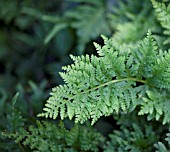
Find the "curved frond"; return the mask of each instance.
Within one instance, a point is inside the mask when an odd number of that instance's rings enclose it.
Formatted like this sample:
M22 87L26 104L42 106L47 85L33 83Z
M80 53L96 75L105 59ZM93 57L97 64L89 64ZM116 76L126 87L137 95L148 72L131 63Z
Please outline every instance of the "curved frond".
M73 64L63 67L66 72L59 73L65 82L65 84L54 88L44 110L45 112L39 115L40 116L50 117L55 119L60 112L61 120L68 116L71 120L75 116L75 122L83 123L87 120L92 119L92 125L96 121L102 116L106 116L110 115L114 112L118 113L119 111L127 112L135 108L135 107L141 100L141 96L145 96L145 92L149 87L162 88L167 88L167 82L164 83L164 79L169 77L169 61L167 61L167 56L169 56L169 53L158 53L157 47L156 43L153 38L150 31L149 31L146 38L141 42L137 49L131 49L130 51L122 50L118 50L114 45L112 39L108 39L103 36L105 46L102 47L94 42L94 44L99 55L99 57L92 55L91 57L88 55L79 57L71 56L71 57L74 62ZM158 56L161 60L161 64L165 66L163 69L162 65L160 69L165 72L157 76L157 72L159 71L158 60ZM154 84L152 80L153 78L157 81L161 81L160 85ZM141 83L141 85L136 85L136 83Z

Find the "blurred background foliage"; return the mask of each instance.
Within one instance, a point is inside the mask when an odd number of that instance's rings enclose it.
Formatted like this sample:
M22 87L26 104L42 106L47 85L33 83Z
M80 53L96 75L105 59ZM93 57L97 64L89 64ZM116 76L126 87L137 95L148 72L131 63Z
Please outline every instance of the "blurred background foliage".
M35 124L36 115L41 112L45 101L48 97L52 87L63 83L58 73L61 69L62 66L71 63L69 56L69 54L79 55L84 54L96 54L92 43L95 41L101 44L103 43L100 38L100 34L114 38L112 39L121 44L135 46L145 35L148 29L151 29L158 43L161 48L168 48L169 44L163 45L164 37L162 34L163 29L157 19L152 5L150 0L145 0L141 1L135 0L50 0L46 1L42 0L0 0L0 114L1 118L0 127L1 131L5 129L10 130L11 120L13 121L19 113L11 114L11 99L17 91L20 94L14 107L27 119L26 124ZM119 128L119 125L115 125L117 121L116 118L103 118L95 126L101 133L107 136L112 130L114 127ZM0 147L5 151L11 151L16 150L18 146L11 141L5 141L9 143L8 147L4 146L4 138L1 136ZM135 132L138 126L130 124ZM156 136L152 141L156 141L160 138ZM116 135L110 137L114 140ZM149 129L153 131L153 126ZM121 129L126 132L126 129L122 128ZM106 146L110 146L109 142ZM115 141L113 144L116 145Z

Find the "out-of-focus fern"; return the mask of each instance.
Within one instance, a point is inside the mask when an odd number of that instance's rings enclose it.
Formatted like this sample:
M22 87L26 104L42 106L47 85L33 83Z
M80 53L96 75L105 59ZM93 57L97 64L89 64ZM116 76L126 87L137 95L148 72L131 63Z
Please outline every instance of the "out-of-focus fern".
M165 4L166 3L161 3L154 0L151 0L154 8L155 8L156 14L157 14L157 18L164 29L165 29L164 32L165 35L169 35L168 36L164 42L164 44L166 44L170 43L170 5L169 3L167 7Z
M165 139L168 143L168 150L167 147L161 142L157 142L159 143L155 144L156 149L157 148L156 152L169 152L170 148L170 133L167 133L167 137Z
M37 128L33 126L29 127L28 131L21 129L16 133L14 134L10 134L4 133L5 136L15 139L16 143L21 143L26 146L29 146L33 151L40 152L48 152L46 151L55 152L66 152L71 151L69 152L89 151L98 151L100 146L100 145L104 140L103 136L99 133L95 132L92 128L87 126L85 127L79 125L75 125L70 131L65 129L64 123L60 122L57 127L55 124L53 124L48 122L42 121L43 122L37 121Z
M66 17L74 21L71 24L72 27L76 29L77 29L78 43L79 43L78 50L83 50L86 43L89 42L89 39L93 40L94 39L98 37L101 33L107 35L110 33L110 30L107 19L106 18L106 10L104 1L99 1L95 0L91 5L80 6L73 10L66 13ZM86 0L83 1L86 2ZM89 2L91 3L90 0Z
M121 43L134 46L135 45L145 36L145 34L150 27L152 31L155 32L159 31L159 27L157 25L156 18L152 9L152 6L150 1L146 0L142 1L142 3L140 3L137 1L125 0L127 1L117 1L117 5L112 8L113 13L110 13L109 16L111 24L113 29L115 29L115 33L113 35L113 39L115 39Z
M87 55L79 57L71 56L75 64L73 64L62 68L67 72L60 73L66 84L54 88L44 110L45 112L39 115L40 116L50 117L55 119L58 115L60 113L61 120L68 116L71 120L75 115L75 122L80 122L82 123L88 119L92 119L92 125L96 121L102 116L107 116L115 112L123 111L126 112L133 109L139 103L137 102L142 102L142 96L143 98L149 89L153 88L157 89L161 92L162 89L168 90L170 86L170 53L157 50L157 46L155 41L154 41L150 31L149 31L146 38L142 41L138 48L130 51L122 50L116 50L113 43L111 39L109 40L104 36L104 41L105 45L102 47L95 43L95 46L98 51L99 57L92 55L91 57ZM138 82L142 84L138 86L136 84ZM165 122L169 122L169 119L168 120Z
M105 152L123 152L127 151L134 152L148 152L153 150L153 146L156 141L158 140L158 136L155 133L152 127L153 126L146 125L142 128L139 126L135 124L131 124L133 125L129 128L122 126L121 130L116 130L111 134L110 135L111 141L107 142L107 144L105 148Z
M76 34L78 38L78 45L77 43L78 48L77 48L81 53L84 49L86 44L91 40L95 39L100 36L101 33L107 35L111 34L110 33L109 21L107 19L107 14L106 16L107 10L107 0L106 2L101 0L88 1L84 0L71 0L69 1L75 2L82 5L79 5L75 7L75 8L65 12L62 17L55 17L44 15L46 16L42 16L42 19L48 21L53 22L55 23L54 27L51 31L47 36L44 43L48 43L58 32L67 27L71 27L76 30Z
M7 129L11 132L16 132L19 128L24 126L24 121L25 121L21 115L21 113L17 110L15 109L15 105L18 97L19 95L19 93L17 93L14 97L12 101L12 106L11 113L7 115L7 119L9 123L9 126L8 124Z

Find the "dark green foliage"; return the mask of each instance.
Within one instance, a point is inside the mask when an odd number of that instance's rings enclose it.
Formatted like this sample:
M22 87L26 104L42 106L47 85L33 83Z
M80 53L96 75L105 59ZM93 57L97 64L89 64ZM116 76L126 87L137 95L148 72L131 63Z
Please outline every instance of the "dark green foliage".
M24 124L25 120L22 116L20 111L18 111L15 107L19 94L18 92L14 97L12 101L9 106L9 108L6 108L7 112L3 114L7 114L6 122L4 116L1 116L1 120L4 122L1 124L1 128L3 125L7 125L4 127L6 127L6 131L10 132L14 134L22 127L24 127ZM9 151L13 151L17 152L18 150L18 145L12 141L8 141L1 133L0 138L0 149L5 151L5 150ZM9 145L6 144L7 141Z
M99 37L101 33L106 34L104 35L109 35L111 30L109 26L109 21L107 18L108 9L107 6L107 0L106 1L100 0L89 1L85 0L69 0L78 4L78 5L67 11L61 16L58 16L58 18L51 16L42 16L42 20L48 21L50 22L54 22L55 24L53 28L49 34L47 36L44 43L48 43L56 34L63 29L71 27L72 28L76 30L76 34L78 39L77 45L77 49L80 51L80 55L84 50L86 44L91 40L95 39Z
M167 150L166 146L161 142L157 142L159 143L155 144L156 149L157 148L156 152L168 152L170 149L170 133L167 133L167 137L165 139L168 143L168 147L169 147Z
M153 144L157 141L158 137L157 136L152 128L152 126L141 126L145 129L144 130L143 132L140 127L138 125L134 124L131 124L133 125L129 128L124 128L123 126L121 130L116 130L110 135L111 141L107 143L106 147L104 148L106 149L105 152L123 152L127 151L136 152L145 152L152 151L153 149Z
M28 146L34 151L47 152L45 151L58 152L67 152L92 151L98 151L99 144L101 144L104 140L104 139L100 133L95 132L92 128L87 126L83 127L79 125L75 125L70 131L66 130L64 125L61 121L57 126L54 124L45 121L41 122L37 121L37 128L33 127L35 126L30 126L28 130L28 131L21 129L17 132L14 134L3 134L5 135L16 140L17 144L21 142L24 146Z
M17 93L14 97L12 101L12 108L10 109L11 113L7 115L7 119L9 124L7 127L8 130L12 132L16 132L19 128L24 126L24 120L21 115L21 113L17 110L15 109L15 105L18 97L19 95L19 93Z

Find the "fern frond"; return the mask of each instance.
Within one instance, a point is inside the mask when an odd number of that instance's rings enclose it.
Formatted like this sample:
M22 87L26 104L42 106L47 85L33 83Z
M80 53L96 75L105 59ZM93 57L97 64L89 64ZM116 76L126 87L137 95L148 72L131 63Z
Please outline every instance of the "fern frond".
M168 37L164 42L164 44L166 44L170 43L170 25L169 27L170 23L170 5L169 3L167 7L165 4L166 3L161 3L154 0L151 0L154 8L155 8L155 9L157 16L158 19L163 28L165 28L164 33L166 35L168 35Z
M57 126L54 124L48 122L42 121L43 122L37 121L37 128L33 126L29 127L28 131L27 131L22 128L15 134L12 134L4 133L4 135L10 138L14 138L17 143L21 142L25 146L29 146L33 151L38 152L45 152L49 151L54 152L72 151L76 152L81 151L94 151L94 152L98 151L98 149L99 143L104 141L104 140L103 136L99 133L95 132L92 128L88 127L84 127L76 125L70 130L66 130L64 125L61 121Z
M61 85L53 89L52 95L49 99L46 104L45 112L39 115L40 116L50 117L55 119L60 112L61 120L68 116L71 120L75 115L75 122L79 122L82 123L89 119L92 119L92 125L96 121L102 116L107 116L115 112L117 113L121 111L127 112L134 108L138 103L141 99L141 95L145 95L145 91L150 87L161 88L167 88L167 82L164 83L164 77L168 78L170 74L169 73L169 62L164 55L169 56L169 53L158 53L156 44L152 36L150 30L146 36L137 49L129 51L123 51L117 50L113 43L112 39L108 39L105 37L103 37L105 45L102 47L95 43L95 46L98 52L99 58L93 55L90 57L89 55L78 57L71 56L74 62L74 64L62 68L67 72L60 73L65 83L64 85ZM163 74L157 75L159 69L157 65L158 57L162 60L162 65L165 65L165 68L161 67L164 72ZM161 81L160 85L155 84L150 80L154 77L157 81ZM144 85L136 86L136 82L142 83Z

